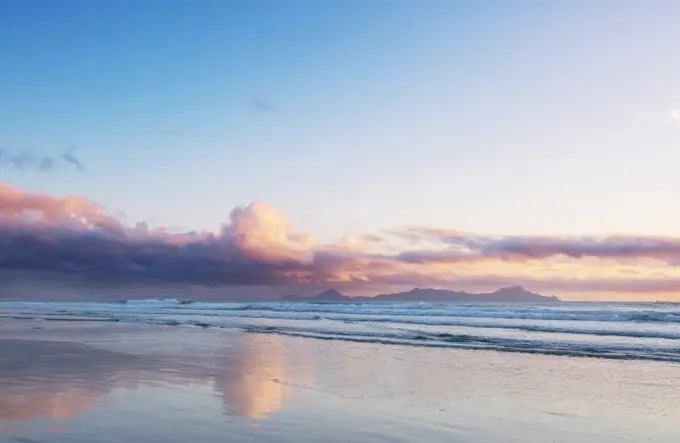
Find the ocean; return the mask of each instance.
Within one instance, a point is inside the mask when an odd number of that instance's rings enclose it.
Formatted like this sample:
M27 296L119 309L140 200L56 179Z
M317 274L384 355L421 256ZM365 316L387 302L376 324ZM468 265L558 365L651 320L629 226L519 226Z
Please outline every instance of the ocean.
M277 303L204 303L169 299L165 300L131 300L123 302L26 302L12 301L0 303L0 318L8 318L40 321L96 321L208 328L319 339L419 347L478 349L506 352L671 362L680 362L680 305L669 303L556 303L524 304L486 303Z

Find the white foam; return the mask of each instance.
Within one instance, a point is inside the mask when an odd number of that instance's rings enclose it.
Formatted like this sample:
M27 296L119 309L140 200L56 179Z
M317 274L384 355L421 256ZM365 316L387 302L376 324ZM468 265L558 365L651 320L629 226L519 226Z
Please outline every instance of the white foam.
M505 350L541 352L548 350L552 353L577 351L591 354L634 353L638 359L646 352L652 357L674 358L680 339L680 310L674 304L562 304L558 305L496 304L368 303L346 304L274 303L189 303L175 299L128 301L124 303L52 303L0 302L0 316L7 318L22 316L28 317L65 319L69 317L165 325L207 326L239 329L247 331L302 335L336 339L397 341L412 345L460 347L482 347Z

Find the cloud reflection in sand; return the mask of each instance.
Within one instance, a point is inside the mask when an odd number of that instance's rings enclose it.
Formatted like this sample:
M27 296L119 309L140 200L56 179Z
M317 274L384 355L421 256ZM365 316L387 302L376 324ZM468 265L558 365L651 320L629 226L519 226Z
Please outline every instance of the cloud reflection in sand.
M246 345L230 347L228 352L203 358L198 364L186 364L186 360L171 356L164 358L149 358L90 348L79 344L50 342L0 341L0 423L35 419L41 417L52 419L70 419L89 410L98 404L105 404L114 390L159 386L198 386L209 387L215 396L221 399L227 414L262 420L282 410L291 388L277 380L286 378L288 370L282 360L275 357L282 352L278 339L267 341L253 340Z

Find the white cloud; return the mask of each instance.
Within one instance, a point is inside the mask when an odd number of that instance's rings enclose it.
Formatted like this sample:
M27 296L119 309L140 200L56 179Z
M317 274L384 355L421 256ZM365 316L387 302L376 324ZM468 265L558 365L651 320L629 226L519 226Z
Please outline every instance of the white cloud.
M670 111L670 117L674 123L680 124L680 109L674 109Z
M635 116L634 123L640 125L665 126L676 125L680 125L680 108L673 108L665 113L654 113L640 112Z

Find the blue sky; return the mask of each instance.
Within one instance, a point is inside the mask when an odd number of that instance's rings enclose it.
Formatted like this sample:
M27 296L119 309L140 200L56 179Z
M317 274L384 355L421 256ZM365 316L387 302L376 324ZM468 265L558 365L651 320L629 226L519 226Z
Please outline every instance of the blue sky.
M415 225L444 226L475 232L537 234L622 232L676 234L680 221L680 205L675 204L680 158L680 122L673 120L672 111L680 108L679 5L672 1L356 1L32 1L7 0L0 3L0 150L58 156L71 144L88 169L83 174L65 165L45 172L0 169L0 181L54 195L81 194L104 205L113 214L124 214L127 221L194 229L213 229L228 218L232 207L260 199L285 212L295 226L327 240L351 232Z

